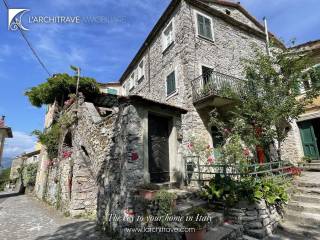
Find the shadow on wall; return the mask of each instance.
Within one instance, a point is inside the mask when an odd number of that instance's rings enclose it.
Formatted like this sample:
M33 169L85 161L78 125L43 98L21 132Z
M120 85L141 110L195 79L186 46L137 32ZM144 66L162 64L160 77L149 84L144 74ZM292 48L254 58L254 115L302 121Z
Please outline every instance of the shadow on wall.
M61 226L57 231L49 235L46 235L38 237L34 240L108 240L112 240L102 233L96 230L96 223L92 221L80 221L82 222L78 222L65 225Z

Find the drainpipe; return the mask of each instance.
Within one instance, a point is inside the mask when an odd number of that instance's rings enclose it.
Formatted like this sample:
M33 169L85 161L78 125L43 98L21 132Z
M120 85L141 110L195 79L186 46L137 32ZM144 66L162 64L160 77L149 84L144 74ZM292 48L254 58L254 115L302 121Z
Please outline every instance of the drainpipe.
M268 29L267 20L265 16L263 19L264 20L264 24L266 39L266 49L268 56L270 56L270 52L269 47L270 44L269 37Z

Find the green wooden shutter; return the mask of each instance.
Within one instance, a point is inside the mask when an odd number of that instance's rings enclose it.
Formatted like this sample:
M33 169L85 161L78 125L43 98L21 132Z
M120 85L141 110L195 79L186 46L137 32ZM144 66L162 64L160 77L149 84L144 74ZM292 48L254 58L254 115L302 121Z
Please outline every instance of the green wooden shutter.
M169 95L174 92L175 92L176 88L175 77L175 72L172 72L167 78L167 95Z
M204 17L198 14L197 13L198 25L198 31L199 35L205 36L205 22Z
M205 20L205 37L210 38L208 39L212 39L212 32L211 23L210 19L206 18L204 18Z
M306 122L301 122L299 125L302 143L304 151L305 156L309 156L310 157L313 159L319 159L319 153L317 143L317 139L316 139L312 123L311 121L304 121Z

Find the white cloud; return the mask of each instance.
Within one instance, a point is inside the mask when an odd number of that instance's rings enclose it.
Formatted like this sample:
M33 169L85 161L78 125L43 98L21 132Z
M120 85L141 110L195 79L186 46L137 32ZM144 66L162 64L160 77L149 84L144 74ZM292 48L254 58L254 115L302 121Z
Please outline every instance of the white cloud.
M20 155L25 152L31 152L35 150L35 148L36 138L33 136L29 136L31 135L23 132L15 131L13 133L13 138L9 139L6 139L4 150L4 157L14 157Z

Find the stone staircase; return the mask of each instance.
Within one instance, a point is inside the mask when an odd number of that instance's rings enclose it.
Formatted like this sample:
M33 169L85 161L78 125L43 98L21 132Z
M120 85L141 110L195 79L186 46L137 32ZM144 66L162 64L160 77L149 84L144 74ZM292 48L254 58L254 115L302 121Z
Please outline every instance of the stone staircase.
M208 212L208 214L211 218L211 221L207 229L204 240L229 240L242 239L242 235L243 231L242 227L240 225L230 224L224 222L224 216L221 212L214 210ZM177 196L177 203L175 211L178 214L185 214L189 211L194 207L201 207L205 208L210 209L207 202L200 199L196 193L189 190L185 192L181 191L176 192Z
M304 168L306 169L304 170L311 171L320 171L320 160L315 160L317 161L312 161L309 163L305 164Z
M277 239L309 239L311 240L316 239L320 239L320 172L317 172L314 170L303 172L302 177L298 179L295 183L291 199L286 209L284 218L276 232ZM313 163L312 168L319 167L320 171L320 164L316 163ZM308 165L308 169L310 169Z

